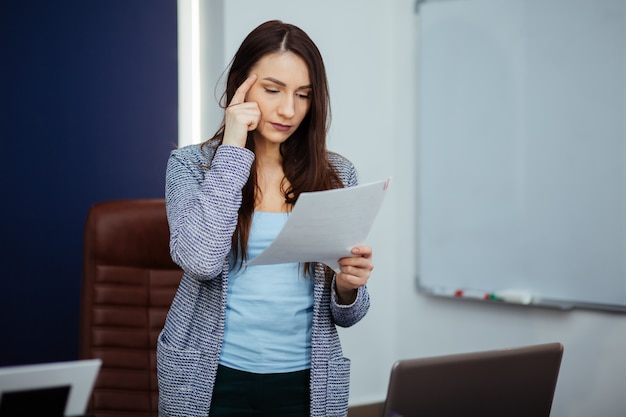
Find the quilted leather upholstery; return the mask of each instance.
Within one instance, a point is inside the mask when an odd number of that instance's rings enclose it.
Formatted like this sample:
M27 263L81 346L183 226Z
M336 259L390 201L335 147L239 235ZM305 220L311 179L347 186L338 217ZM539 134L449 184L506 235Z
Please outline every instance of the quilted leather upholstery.
M164 200L120 200L98 203L89 209L84 234L84 264L81 305L80 358L102 358L102 367L94 388L89 408L95 417L142 417L157 416L158 395L156 373L156 339L164 323L166 315L183 272L173 263L169 254L169 230L166 217Z

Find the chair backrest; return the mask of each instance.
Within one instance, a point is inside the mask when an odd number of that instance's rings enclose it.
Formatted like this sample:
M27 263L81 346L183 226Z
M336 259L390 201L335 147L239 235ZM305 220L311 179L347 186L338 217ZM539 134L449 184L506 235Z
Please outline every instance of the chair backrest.
M91 207L88 213L84 233L84 248L80 335L80 355L81 359L98 358L102 359L102 366L92 394L89 410L96 417L106 417L110 416L145 417L158 416L158 391L156 375L156 341L181 278L182 271L171 259L169 252L169 233L164 200L120 200L98 203Z

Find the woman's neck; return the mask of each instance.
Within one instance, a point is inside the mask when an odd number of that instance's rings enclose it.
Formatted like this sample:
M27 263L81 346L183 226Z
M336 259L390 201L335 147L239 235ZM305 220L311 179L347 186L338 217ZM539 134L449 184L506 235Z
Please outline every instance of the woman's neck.
M269 212L285 212L290 210L290 206L285 203L285 189L289 187L289 184L285 177L282 164L282 156L280 155L279 146L273 147L263 146L255 146L256 164L256 178L258 190L255 193L255 210Z
M257 164L272 165L276 164L282 166L282 157L279 143L274 143L259 139L255 139L255 152Z

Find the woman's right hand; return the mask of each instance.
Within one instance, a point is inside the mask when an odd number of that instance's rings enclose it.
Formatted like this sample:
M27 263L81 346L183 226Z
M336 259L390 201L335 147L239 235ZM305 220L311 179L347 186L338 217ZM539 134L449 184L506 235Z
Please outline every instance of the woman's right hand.
M225 129L222 144L245 147L248 132L256 129L261 117L260 110L256 102L246 102L246 96L249 90L257 79L257 75L253 74L248 77L240 86L236 91L231 101L225 110Z

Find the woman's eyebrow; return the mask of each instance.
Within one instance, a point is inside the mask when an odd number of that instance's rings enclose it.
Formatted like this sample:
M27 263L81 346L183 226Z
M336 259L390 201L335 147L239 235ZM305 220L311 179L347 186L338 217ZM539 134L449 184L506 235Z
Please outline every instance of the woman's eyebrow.
M281 86L286 87L286 84L283 82L272 77L266 77L262 79L276 84ZM312 85L308 84L310 85L306 85L298 87L297 90L304 89L311 89L312 87Z

